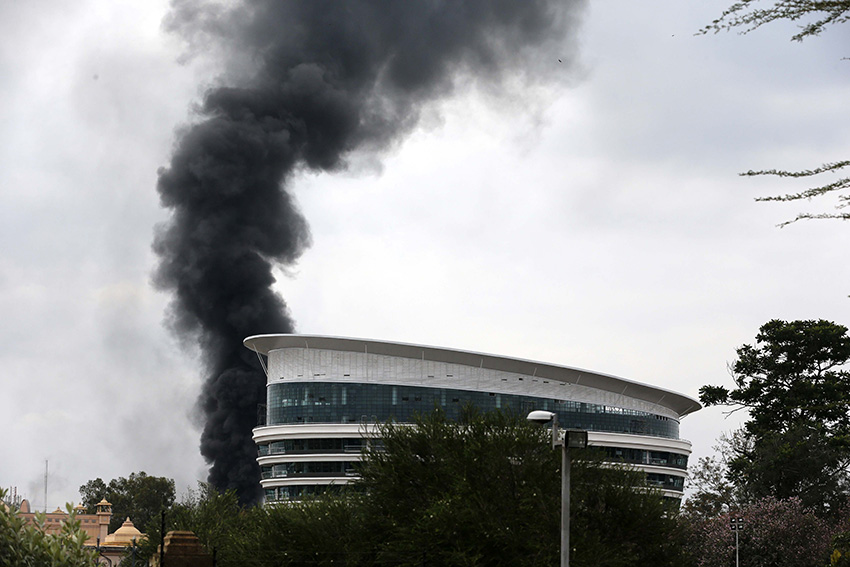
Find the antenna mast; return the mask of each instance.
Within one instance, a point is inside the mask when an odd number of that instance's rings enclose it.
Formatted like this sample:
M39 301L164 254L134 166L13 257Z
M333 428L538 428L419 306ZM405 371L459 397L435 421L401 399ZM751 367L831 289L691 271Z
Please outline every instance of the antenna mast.
M44 512L47 513L48 503L47 505L48 487L48 460L45 460L44 486Z

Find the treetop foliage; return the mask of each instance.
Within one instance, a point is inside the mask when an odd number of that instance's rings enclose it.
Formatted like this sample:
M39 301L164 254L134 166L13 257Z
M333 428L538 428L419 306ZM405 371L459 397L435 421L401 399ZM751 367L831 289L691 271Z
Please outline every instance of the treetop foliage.
M100 478L92 479L79 488L83 504L89 513L95 513L98 502L105 498L111 505L113 513L109 528L110 532L117 530L128 516L137 528L144 531L152 521L157 518L162 510L170 507L175 501L175 484L173 479L151 476L142 471L131 473L128 478L121 477L112 480L107 484Z
M720 17L700 30L699 34L716 33L722 30L742 29L742 33L748 33L766 24L779 20L799 21L809 19L809 21L800 26L801 30L790 39L801 42L805 38L819 35L827 26L847 22L850 17L850 0L774 0L773 4L765 8L757 8L758 0L740 0L724 10Z
M738 358L731 367L735 388L729 389L723 386L705 386L700 389L700 399L706 405L727 405L749 410L749 417L740 432L721 440L721 462L699 462L701 470L693 475L706 486L699 487L694 507L728 509L730 493L736 503L749 502L765 497L783 499L798 497L805 507L823 516L839 514L849 498L847 471L850 466L850 372L847 368L850 357L850 338L847 327L823 320L784 321L772 320L761 327L753 345L744 345L737 349Z
M440 410L419 418L413 426L386 424L380 429L382 447L372 446L364 456L358 486L365 491L364 514L383 535L378 558L390 565L548 565L557 563L559 544L560 482L560 451L553 451L549 433L520 416L499 412L482 413L468 406L458 423L448 420ZM604 464L592 450L574 451L571 502L573 566L675 565L675 557L669 537L675 525L659 494L647 489L643 472Z
M691 493L682 505L681 511L691 517L706 520L728 513L737 505L738 501L736 487L730 481L727 475L727 464L725 456L700 457L697 464L689 467L688 485Z
M752 432L784 432L802 421L844 434L850 433L850 372L844 368L850 359L850 338L847 327L824 320L785 321L773 320L761 326L754 345L744 345L736 350L738 357L731 368L736 388L730 390L722 386L703 386L700 390L700 399L704 405L730 405L748 408L750 415L746 428Z
M800 41L808 37L817 36L828 26L845 23L850 19L850 0L773 0L773 4L760 9L759 0L741 0L734 3L722 13L720 17L701 29L697 34L717 33L722 30L741 29L744 34L776 20L787 20L797 22L803 22L798 33L792 36L791 40ZM773 176L785 178L806 178L836 172L850 165L850 160L832 161L812 169L792 171L778 169L750 170L739 175L746 176ZM850 177L840 177L832 181L799 192L756 198L756 201L798 201L841 191L850 188ZM833 219L850 220L850 213L841 211L850 205L850 196L838 195L837 213L800 213L794 219L780 223L780 227L805 219Z
M270 506L241 507L233 493L219 493L205 486L173 506L166 516L166 529L188 529L194 531L210 552L216 549L218 566L261 567L316 565L359 567L418 567L429 564L444 567L505 565L529 567L557 564L559 552L560 485L560 452L552 449L549 433L519 417L497 412L482 414L468 407L460 422L449 421L441 411L418 418L414 424L385 424L361 462L361 479L343 489L302 501ZM671 537L677 521L658 493L647 488L641 471L603 465L591 451L576 451L572 471L572 564L576 567L678 567L679 551ZM153 552L159 534L157 527L149 535L148 555Z
M793 498L781 500L770 497L765 497L725 514L702 519L682 518L687 535L686 543L693 550L694 564L698 567L726 567L734 563L735 549L735 539L729 527L731 517L744 517L744 530L739 532L740 564L752 567L819 567L827 564L831 550L830 542L837 529L837 525L829 522L808 511L799 499Z
M778 201L783 202L805 200L844 190L850 187L850 177L843 177L820 186L809 188L800 192L756 198L756 201L766 202L771 201ZM835 172L844 168L850 166L850 159L824 164L814 169L798 171L790 171L773 169L756 171L751 170L741 174L743 176L759 176L770 175L780 177L789 177L793 178L810 177L829 172ZM793 219L779 224L780 228L799 220L822 219L831 219L850 220L850 213L841 211L850 205L850 195L842 194L837 196L839 202L836 208L840 211L835 213L800 213Z

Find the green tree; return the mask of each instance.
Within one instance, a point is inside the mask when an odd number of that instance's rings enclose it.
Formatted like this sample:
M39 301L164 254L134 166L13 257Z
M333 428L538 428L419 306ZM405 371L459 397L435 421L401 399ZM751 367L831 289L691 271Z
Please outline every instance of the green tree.
M741 444L743 432L739 431L731 434L722 434L714 448L716 455L699 459L697 464L689 467L687 483L690 492L681 508L683 514L696 518L709 519L725 514L738 507L746 500L746 496L739 487L730 480L728 462L735 457L735 449Z
M801 22L800 31L791 38L796 41L819 35L826 27L847 22L850 17L850 0L775 0L772 5L762 8L758 0L742 0L734 3L722 13L720 17L699 31L703 34L724 30L741 29L745 34L769 23L783 20ZM740 175L744 176L774 176L782 178L809 178L839 172L850 165L850 160L842 160L823 164L812 169L793 171L780 169L750 170ZM831 181L797 192L758 198L757 201L798 201L840 192L850 187L850 177L838 177ZM850 219L850 213L841 211L850 204L850 195L840 194L838 198L837 213L802 213L779 226L783 226L804 219Z
M730 517L744 517L744 529L739 534L740 564L750 567L821 567L829 562L830 541L836 529L836 524L819 517L805 508L801 501L795 498L780 500L768 497L756 500L730 513L710 518L697 518L682 516L682 522L687 530L686 544L692 552L693 560L687 564L699 567L727 567L734 564L735 550L735 535L730 529Z
M469 407L458 424L450 421L439 411L418 419L413 426L388 424L380 429L381 444L370 447L362 464L359 486L365 490L366 521L371 532L381 534L376 559L381 564L406 565L547 565L557 563L559 548L560 483L560 454L552 450L547 432L518 417L497 412L482 414ZM658 494L646 489L642 472L605 465L590 452L577 452L572 472L572 563L576 566L675 565L673 546L667 536L675 524Z
M850 567L850 532L842 532L834 536L832 542L832 552L830 558L830 567Z
M219 564L225 567L246 565L246 557L258 566L344 565L352 567L385 565L376 559L379 552L383 534L371 530L378 524L367 516L363 496L349 492L333 492L306 500L285 505L253 508L247 511L242 522L242 536L230 540L228 549L219 552Z
M238 500L235 491L218 492L209 484L199 482L197 490L190 490L178 501L165 511L165 533L174 530L184 530L193 531L210 554L217 553L218 565L241 565L244 558L241 554L248 524L247 517L253 513L262 513L262 508L253 509L243 507ZM148 525L146 532L147 538L139 547L137 559L146 562L156 552L162 538L162 516L159 512Z
M40 514L36 516L36 524L30 524L23 519L15 508L4 505L0 502L0 567L96 567L96 558L94 550L85 547L86 535L80 528L80 522L76 518L72 506L67 506L69 517L62 525L58 533L48 534L44 524L44 516ZM0 488L0 501L5 497L5 491Z
M158 519L161 511L170 507L175 502L175 484L173 480L163 477L150 476L143 472L131 473L128 478L121 477L111 480L108 485L100 478L89 481L80 487L82 505L86 507L88 513L95 513L97 503L104 499L111 503L113 515L109 527L110 531L117 530L128 516L144 532L154 520Z
M80 495L82 500L81 505L85 507L88 514L94 514L96 511L96 506L101 500L106 499L109 488L105 482L100 477L87 482L79 488Z
M745 345L737 349L738 358L731 367L735 388L731 389L721 386L705 386L700 389L700 399L706 405L727 405L750 411L740 435L730 444L727 477L754 498L773 496L780 499L798 496L806 506L824 513L837 511L847 496L847 469L850 464L850 373L845 368L850 358L850 339L846 327L824 320L786 321L772 320L761 327L754 345Z
M801 422L821 424L827 430L843 435L850 433L850 373L844 367L850 359L850 338L847 327L823 319L785 322L780 320L771 320L760 328L755 345L744 345L737 349L737 359L731 367L735 388L730 390L722 386L703 386L700 390L700 400L707 405L731 405L749 409L750 418L744 427L751 433L784 432Z
M241 508L233 493L219 493L205 486L168 510L165 529L192 529L211 552L214 548L221 567L248 565L264 566L345 565L349 567L495 565L536 566L556 564L559 553L560 455L552 450L548 433L520 418L499 413L481 414L469 408L460 422L451 422L440 412L421 417L413 424L385 424L360 463L361 479L351 485L305 501L278 506ZM591 450L577 454L573 465L572 536L574 567L683 565L676 540L668 536L676 530L675 516L658 493L647 489L642 472L604 465ZM147 554L155 550L159 531L153 528Z
M847 448L833 442L820 427L804 424L798 424L786 432L766 434L759 438L750 437L737 448L737 454L729 463L728 478L746 493L749 500L770 496L781 499L798 497L804 505L822 515L829 514L834 515L843 512L848 495L847 470L850 459Z
M742 0L734 3L722 13L720 17L700 30L702 34L742 28L742 33L747 33L771 22L784 20L805 22L797 33L791 39L801 41L806 38L819 35L827 26L847 22L850 17L850 0L774 0L773 4L761 9L759 0Z

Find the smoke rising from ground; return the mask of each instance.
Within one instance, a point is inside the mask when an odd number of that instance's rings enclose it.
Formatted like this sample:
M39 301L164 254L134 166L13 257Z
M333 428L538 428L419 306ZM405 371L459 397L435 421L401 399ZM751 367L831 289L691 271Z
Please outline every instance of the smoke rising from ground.
M241 339L252 334L294 332L294 323L283 300L273 292L273 265L293 265L311 241L308 227L288 190L299 169L331 171L342 169L355 153L374 153L389 148L417 125L423 105L450 95L461 86L474 84L496 94L510 84L555 81L564 76L574 57L568 46L582 3L559 0L376 1L257 0L229 5L175 0L165 26L186 39L192 49L217 51L225 58L225 72L218 86L209 89L197 107L198 120L179 135L170 165L160 171L158 186L162 204L172 213L169 222L158 228L153 246L161 261L153 277L157 286L173 293L169 324L178 335L198 337L205 364L205 377L199 404L205 420L200 452L211 464L209 481L219 489L235 488L244 503L259 498L259 473L250 431L256 424L257 404L264 402L265 377Z

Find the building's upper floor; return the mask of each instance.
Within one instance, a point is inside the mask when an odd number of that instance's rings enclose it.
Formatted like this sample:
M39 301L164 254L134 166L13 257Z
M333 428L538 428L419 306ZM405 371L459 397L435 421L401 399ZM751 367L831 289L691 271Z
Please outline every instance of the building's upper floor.
M563 426L599 431L679 438L679 418L700 408L699 402L682 394L605 374L565 366L465 351L393 342L308 335L279 334L254 336L245 339L245 345L262 356L268 379L267 409L261 417L262 425L313 423L333 423L382 422L387 420L410 421L414 415L440 408L455 418L464 405L471 404L482 410L502 409L520 413L541 409L557 412Z

